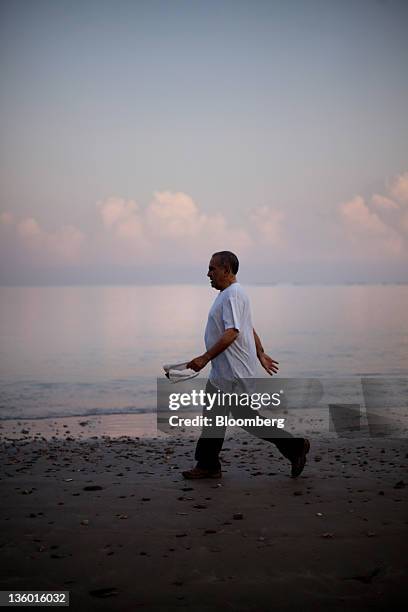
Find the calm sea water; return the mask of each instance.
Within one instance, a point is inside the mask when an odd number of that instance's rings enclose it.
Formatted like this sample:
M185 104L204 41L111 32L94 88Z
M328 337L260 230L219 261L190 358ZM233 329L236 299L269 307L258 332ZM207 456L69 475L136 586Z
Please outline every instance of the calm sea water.
M139 412L154 410L156 378L162 375L162 363L188 360L204 351L203 336L208 310L217 293L208 286L175 286L75 287L0 287L0 419ZM251 299L254 323L268 353L280 362L280 372L283 377L408 376L408 286L247 286L246 290Z

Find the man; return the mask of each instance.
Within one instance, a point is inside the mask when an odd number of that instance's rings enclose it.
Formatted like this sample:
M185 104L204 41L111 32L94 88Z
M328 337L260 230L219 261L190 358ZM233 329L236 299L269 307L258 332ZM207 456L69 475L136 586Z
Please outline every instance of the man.
M260 338L253 328L249 300L236 278L239 266L238 258L232 252L222 251L214 254L211 258L207 275L210 279L211 286L220 292L211 307L205 332L205 340L206 352L190 361L186 366L197 372L201 370L211 361L211 370L205 393L216 393L226 381L235 381L256 377L257 359L270 376L278 371L278 363L264 352ZM182 472L185 479L217 478L221 477L221 466L219 458L225 435L226 427L208 428L204 427L196 448L195 457L197 464L195 468ZM303 470L310 447L309 441L302 438L295 438L286 432L279 432L279 437L273 438L269 437L262 431L249 427L244 427L251 433L275 444L282 454L291 461L291 477L298 477ZM243 410L248 417L251 407ZM226 408L217 406L218 414ZM239 416L243 416L241 407Z

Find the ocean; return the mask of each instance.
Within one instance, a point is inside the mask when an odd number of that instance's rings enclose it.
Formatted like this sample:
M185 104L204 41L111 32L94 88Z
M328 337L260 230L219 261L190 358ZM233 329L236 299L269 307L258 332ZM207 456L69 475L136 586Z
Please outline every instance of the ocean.
M202 285L163 285L149 286L0 287L0 419L57 417L150 412L156 408L156 379L163 375L162 364L188 360L204 352L203 337L208 310L217 293L210 287ZM408 285L273 286L244 286L251 300L254 325L268 353L279 361L281 377L408 377Z

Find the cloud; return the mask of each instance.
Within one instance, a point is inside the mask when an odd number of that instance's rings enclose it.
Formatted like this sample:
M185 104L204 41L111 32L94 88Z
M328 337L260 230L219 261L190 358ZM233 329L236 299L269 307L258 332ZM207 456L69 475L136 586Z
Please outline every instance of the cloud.
M357 248L355 254L372 256L395 255L399 255L403 249L403 243L401 238L397 232L383 221L376 212L371 211L365 201L361 196L357 196L340 206L340 213L346 229L348 230L348 236Z
M3 212L1 213L0 214L0 225L7 226L13 225L14 223L14 219L13 215L9 212Z
M282 223L284 218L284 214L281 211L273 209L267 206L260 206L252 211L250 218L256 231L256 235L260 237L262 241L267 243L272 246L282 246L284 242L283 227Z
M98 203L98 207L106 234L110 239L109 247L114 255L116 261L129 261L129 257L148 262L170 262L179 264L200 261L212 250L227 249L241 251L247 249L251 244L251 237L245 229L230 226L222 214L207 215L202 212L191 196L182 192L159 191L154 193L151 202L143 209L132 200L126 200L116 197L111 197Z
M35 215L17 218L9 211L0 212L1 250L0 259L28 270L33 265L46 270L54 266L72 265L76 269L95 270L102 280L106 270L128 269L130 279L134 270L144 270L148 278L155 276L155 269L163 279L163 270L172 267L174 272L205 265L211 253L221 250L235 251L248 267L278 263L283 277L289 265L312 266L363 263L368 268L381 260L385 264L403 266L408 254L408 210L406 206L408 179L408 172L397 177L384 194L376 193L367 198L357 195L336 207L336 214L314 215L312 206L294 214L268 206L259 206L246 212L239 223L233 222L222 212L208 213L186 192L165 190L154 192L149 202L142 206L135 200L114 195L96 203L94 231L85 233L77 226L66 224L52 230L47 230Z
M30 217L31 218L25 218L17 224L17 232L22 239L41 239L43 233L39 225L35 219Z
M383 234L386 228L377 214L370 211L364 200L361 196L356 196L355 198L341 205L341 212L347 224L352 228L373 235L378 235Z
M97 207L102 221L103 232L97 232L93 237L93 243L90 247L93 254L94 263L128 265L137 262L142 265L150 256L152 248L146 232L143 212L135 200L129 200L116 196L112 196L97 203Z
M122 198L112 196L103 201L98 202L97 205L100 210L104 226L108 229L117 228L124 224L130 220L132 221L137 217L139 208L137 203L133 200L126 200Z
M190 195L182 192L156 191L146 207L140 206L135 200L112 196L98 202L96 206L99 222L94 231L86 236L79 228L72 225L64 225L52 231L46 230L34 216L27 216L16 220L10 212L0 212L0 224L3 236L2 254L10 261L19 261L28 266L46 267L63 264L99 266L128 266L146 267L158 265L188 266L204 262L212 252L220 250L232 250L241 255L249 250L253 244L250 231L243 227L233 226L222 213L205 214Z
M372 202L374 206L381 210L398 210L400 209L399 205L389 198L378 194L374 194L372 197Z
M148 227L152 235L159 235L177 239L189 237L197 237L203 229L207 221L207 217L199 212L199 209L191 197L184 193L180 192L172 193L168 191L154 193L154 198L149 205L146 212L146 219Z
M140 217L138 204L133 200L127 200L117 197L110 197L105 200L97 203L105 229L110 230L119 237L126 239L141 239L143 236L143 224Z
M1 225L7 225L15 234L15 242L20 250L25 251L30 261L34 258L38 264L73 263L78 262L85 239L83 232L73 225L65 225L53 231L46 231L34 217L25 217L19 220L15 220L12 214L8 212L2 212L0 215Z
M155 239L162 237L173 239L180 239L188 237L195 237L199 234L206 222L206 216L200 213L197 206L191 197L181 192L172 193L168 191L154 193L153 199L145 210L141 210L137 203L133 200L128 200L118 197L110 197L98 203L98 207L100 211L105 229L120 238L137 239L135 238Z
M408 204L408 171L396 178L391 186L390 191L391 196L400 202L404 204Z
M401 226L402 228L406 233L408 236L408 212L405 212L402 217L401 220Z
M159 236L171 241L181 241L190 248L190 257L201 256L211 250L246 250L251 244L251 237L245 229L231 226L223 214L219 213L208 215L201 212L192 198L185 193L164 191L165 192L156 192L146 211L147 226L150 230L152 237Z
M371 196L369 205L362 196L358 196L340 205L339 211L345 233L345 238L348 243L353 246L352 255L369 259L389 258L391 262L399 258L403 262L408 256L408 213L403 205L408 202L408 171L393 180L385 196L377 193Z

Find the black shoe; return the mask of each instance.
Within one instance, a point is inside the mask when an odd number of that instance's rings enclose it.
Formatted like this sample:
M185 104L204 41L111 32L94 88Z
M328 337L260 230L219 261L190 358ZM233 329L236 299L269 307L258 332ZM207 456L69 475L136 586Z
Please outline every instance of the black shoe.
M308 439L304 439L303 446L300 452L296 458L292 460L291 475L292 479L298 477L302 472L305 466L306 462L306 456L310 449L310 443Z

